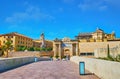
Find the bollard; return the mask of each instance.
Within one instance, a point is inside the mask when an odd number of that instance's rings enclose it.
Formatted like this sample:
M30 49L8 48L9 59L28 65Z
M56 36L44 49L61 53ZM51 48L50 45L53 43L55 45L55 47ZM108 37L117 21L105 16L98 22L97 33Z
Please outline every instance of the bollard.
M53 61L53 58L50 58L51 61Z
M79 71L80 75L85 75L85 63L83 62L79 62Z
M35 56L34 61L37 62L38 60L37 56L36 58Z
M68 60L68 54L66 57L66 60Z

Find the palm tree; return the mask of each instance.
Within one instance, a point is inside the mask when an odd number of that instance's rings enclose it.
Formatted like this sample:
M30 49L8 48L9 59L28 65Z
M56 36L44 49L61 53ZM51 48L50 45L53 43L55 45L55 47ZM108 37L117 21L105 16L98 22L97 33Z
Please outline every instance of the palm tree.
M5 54L6 46L5 45L1 46L1 48L4 56Z
M5 56L5 57L9 57L8 56L9 51L11 51L13 47L11 44L13 44L9 41L8 41L5 43L6 44L1 47L3 52L4 52ZM6 53L6 54L5 55L5 53Z

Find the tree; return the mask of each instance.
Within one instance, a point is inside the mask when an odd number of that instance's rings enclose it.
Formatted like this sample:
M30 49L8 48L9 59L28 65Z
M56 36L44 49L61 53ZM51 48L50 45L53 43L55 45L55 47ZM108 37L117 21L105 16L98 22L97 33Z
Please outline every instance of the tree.
M4 52L5 56L5 57L9 57L8 56L9 51L11 51L13 47L11 44L13 44L9 41L8 41L5 43L6 44L1 47L3 52Z
M0 49L0 56L4 56L2 55L4 54L1 48Z
M40 51L40 48L36 47L34 47L34 51Z
M47 51L52 51L52 48L46 48Z
M27 48L28 51L34 51L34 47L29 47L31 48Z
M40 51L46 51L46 48L42 47L44 48L40 48Z
M110 52L109 43L107 46L107 57L110 58Z
M24 46L23 46L21 47L22 51L24 51L28 48Z
M28 47L22 46L17 46L16 49L18 51L25 51L27 48Z

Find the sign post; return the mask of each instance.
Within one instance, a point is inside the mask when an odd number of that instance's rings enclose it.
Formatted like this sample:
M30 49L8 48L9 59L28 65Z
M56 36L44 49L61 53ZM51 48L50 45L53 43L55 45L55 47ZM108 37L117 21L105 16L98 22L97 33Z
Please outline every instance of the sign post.
M79 62L79 71L80 75L85 75L85 63L83 62Z

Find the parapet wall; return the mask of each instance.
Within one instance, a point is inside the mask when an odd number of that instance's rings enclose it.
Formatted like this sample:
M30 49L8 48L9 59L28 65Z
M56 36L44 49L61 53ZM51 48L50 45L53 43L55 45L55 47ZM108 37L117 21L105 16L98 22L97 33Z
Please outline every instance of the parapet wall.
M120 77L120 63L118 62L109 61L97 59L89 58L80 57L76 56L74 56L70 58L71 61L77 63L78 65L80 61L84 61L85 63L85 69L89 70L90 72L95 74L101 79L119 79Z
M4 58L0 59L0 72L6 71L6 70L20 66L28 63L34 62L34 57L17 57L13 58Z
M9 53L9 57L20 57L25 56L34 57L47 56L53 56L54 52L52 51L47 51L49 52L45 51L40 52L38 51L31 51L23 52L25 51L20 51L18 52L11 52Z
M107 56L108 48L97 48L99 49L95 49L94 53L95 57L106 57ZM112 57L116 57L119 53L120 55L120 44L114 47L109 49L109 52Z

